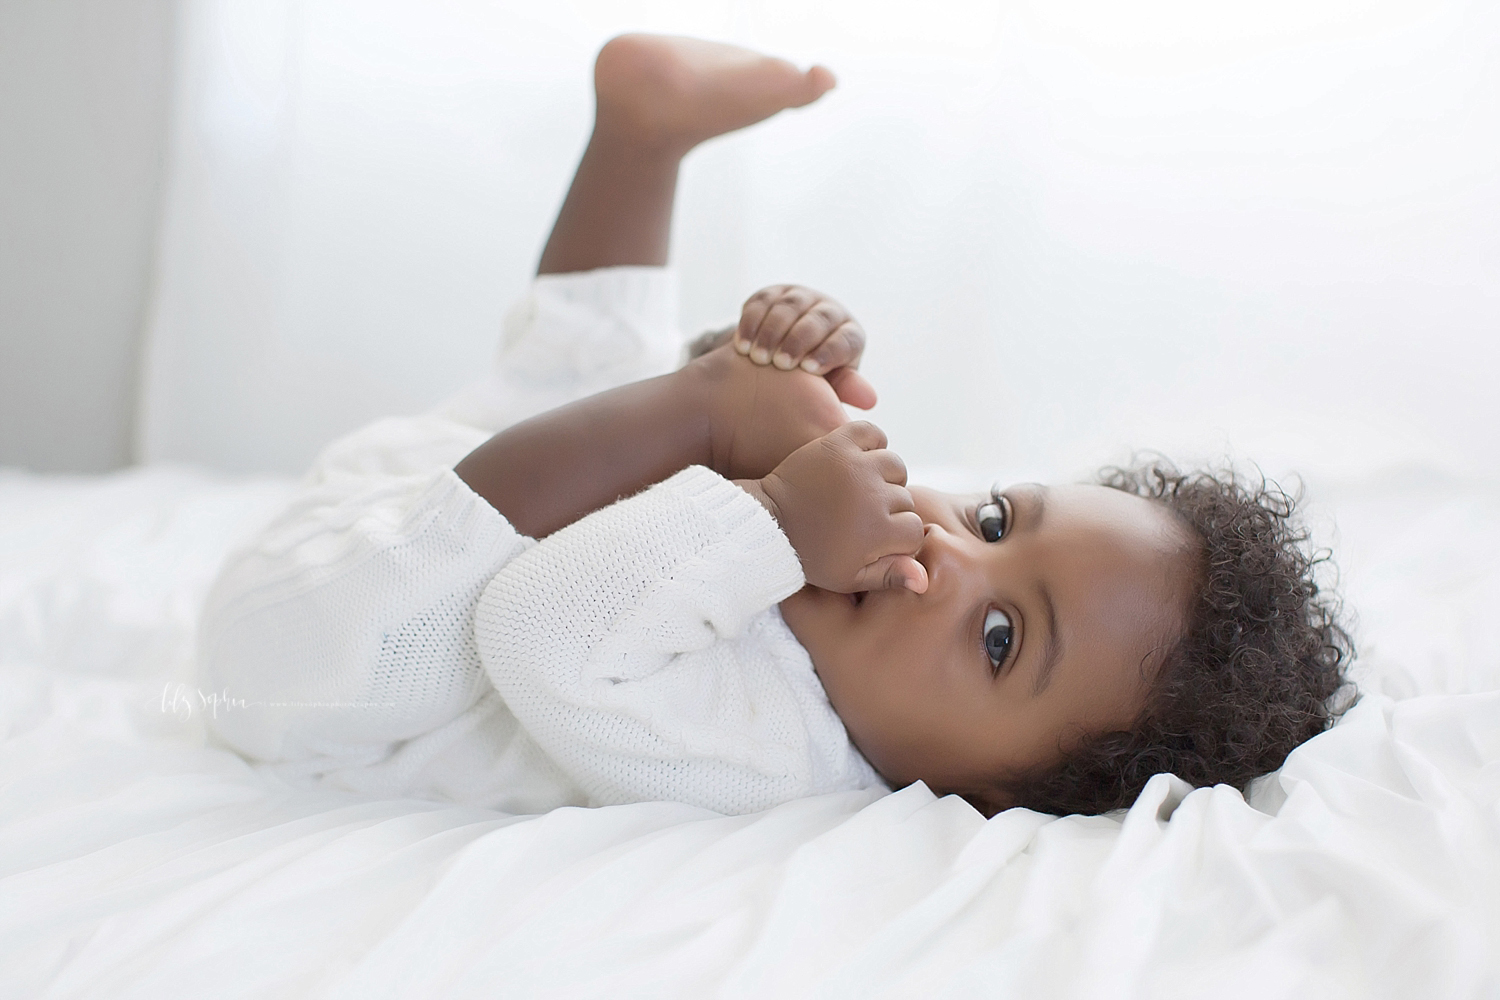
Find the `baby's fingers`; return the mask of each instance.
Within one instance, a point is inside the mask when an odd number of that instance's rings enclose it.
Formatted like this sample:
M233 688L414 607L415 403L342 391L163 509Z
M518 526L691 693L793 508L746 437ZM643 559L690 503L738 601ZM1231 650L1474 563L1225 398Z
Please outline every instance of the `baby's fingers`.
M915 555L920 551L926 536L926 527L919 514L909 508L890 514L890 525L888 542L882 548L886 554L897 555Z
M803 369L813 374L821 375L838 368L858 366L866 341L866 336L861 326L853 320L848 320L831 331L800 363Z
M856 420L847 423L829 433L828 438L843 437L865 452L881 450L886 448L888 440L884 432L876 425L868 421Z
M773 353L788 332L796 323L819 299L818 294L809 289L797 286L788 286L782 288L765 310L758 324L747 334L743 328L747 326L743 312L741 336L749 343L748 354L755 363L764 365L771 361Z
M872 462L883 479L888 483L898 487L905 487L907 480L907 468L905 463L896 452L888 449L878 449L867 453L868 460ZM915 510L909 491L901 489L896 494L897 498L894 510Z
M928 580L925 568L914 557L920 550L925 538L925 526L920 516L910 509L908 494L907 503L903 509L899 498L893 498L894 511L887 519L880 543L872 551L881 553L855 575L860 589L884 589L903 587L922 594L927 588ZM906 495L905 489L897 489L896 493Z
M890 555L882 558L858 571L855 576L854 591L881 590L903 588L919 594L926 592L929 582L925 567L913 557L902 555Z
M773 285L762 289L753 294L744 304L739 322L734 335L734 343L736 351L743 355L749 354L761 324L778 298L793 287L788 285Z
M824 343L837 331L848 325L857 326L841 305L831 299L821 298L811 304L786 332L773 356L773 364L785 370L796 368L810 352Z

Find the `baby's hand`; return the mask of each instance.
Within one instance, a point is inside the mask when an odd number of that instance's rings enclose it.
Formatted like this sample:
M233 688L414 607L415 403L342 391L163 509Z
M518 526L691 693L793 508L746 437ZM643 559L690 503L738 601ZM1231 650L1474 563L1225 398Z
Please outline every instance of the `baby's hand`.
M740 482L772 512L802 561L807 582L823 589L844 593L905 587L920 594L926 591L928 580L925 568L914 557L924 540L924 528L906 485L906 469L900 457L886 448L886 435L872 423L850 422L794 451L764 479Z
M812 289L793 285L772 285L757 292L746 301L734 338L735 350L760 365L771 364L786 371L799 367L813 374L827 376L844 402L866 410L875 404L874 389L856 373L866 340L864 330L840 304Z

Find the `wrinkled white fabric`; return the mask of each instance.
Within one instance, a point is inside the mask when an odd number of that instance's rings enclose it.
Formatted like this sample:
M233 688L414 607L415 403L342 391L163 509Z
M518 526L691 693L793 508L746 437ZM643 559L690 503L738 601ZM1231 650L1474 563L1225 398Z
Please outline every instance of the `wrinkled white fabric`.
M1396 693L1370 696L1331 731L1303 746L1247 802L1226 787L1194 791L1160 777L1124 816L1055 818L1013 809L987 822L963 802L913 786L891 795L835 792L737 818L664 802L514 816L476 808L294 789L203 740L204 703L184 676L195 614L220 559L291 497L292 483L236 481L175 469L149 469L93 479L0 474L0 996L76 998L321 997L969 997L1483 998L1500 994L1500 637L1483 616L1500 594L1500 494L1403 478L1328 492L1348 600L1360 612L1367 685Z
M986 821L963 801L915 785L884 797L872 790L815 795L742 817L664 801L517 816L480 808L294 787L204 738L219 706L192 678L196 620L218 567L305 488L288 481L232 479L183 469L151 468L97 478L0 473L0 997L112 998L295 997L972 997L1480 998L1500 995L1500 637L1491 622L1500 600L1500 492L1414 473L1317 487L1314 524L1339 555L1341 589L1358 615L1359 679L1370 694L1332 730L1302 746L1249 796L1157 778L1125 815L1055 818L1013 809Z

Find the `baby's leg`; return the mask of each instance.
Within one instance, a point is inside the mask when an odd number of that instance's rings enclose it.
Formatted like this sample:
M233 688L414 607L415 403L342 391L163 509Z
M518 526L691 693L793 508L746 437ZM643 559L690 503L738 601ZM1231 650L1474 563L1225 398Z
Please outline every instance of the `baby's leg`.
M812 103L835 84L831 72L818 65L804 73L788 62L731 46L687 38L625 34L609 41L600 52L595 64L596 125L538 265L538 274L554 274L625 265L660 266L666 264L679 161L689 150L707 139L754 124L782 110Z

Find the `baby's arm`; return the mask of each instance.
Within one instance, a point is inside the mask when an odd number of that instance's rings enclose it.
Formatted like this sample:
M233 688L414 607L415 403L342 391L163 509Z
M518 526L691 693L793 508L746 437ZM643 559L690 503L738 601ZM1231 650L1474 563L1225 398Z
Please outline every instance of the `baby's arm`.
M762 477L799 446L846 422L839 402L873 406L874 391L853 368L864 340L848 337L848 323L825 330L834 369L824 378L801 370L785 372L746 363L727 345L695 359L680 371L607 391L527 420L497 434L455 466L458 476L526 535L541 538L624 495L632 494L690 465L702 464L732 478ZM806 316L787 308L758 322L757 330L785 326L784 336L810 326ZM764 305L759 295L746 304L747 316Z
M527 731L598 804L669 798L727 812L755 811L800 795L878 784L878 779L852 749L800 646L762 612L802 587L799 559L772 518L749 494L706 469L696 467L566 527L506 565L487 587L476 612L476 637L487 675Z

